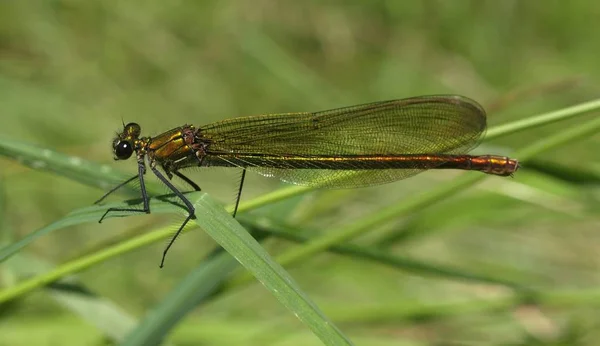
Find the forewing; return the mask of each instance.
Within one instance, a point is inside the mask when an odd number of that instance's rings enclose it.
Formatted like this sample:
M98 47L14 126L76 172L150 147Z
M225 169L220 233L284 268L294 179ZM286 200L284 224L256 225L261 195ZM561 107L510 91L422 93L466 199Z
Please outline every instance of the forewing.
M464 154L478 144L486 128L486 113L479 104L467 98L453 95L440 95L379 102L312 113L271 114L230 119L202 127L201 134L211 142L206 153L257 153L285 157L295 156L304 157L319 156L374 155L427 154ZM287 182L303 185L317 184L331 188L365 186L390 182L410 176L432 167L427 163L411 169L383 169L372 171L336 170L334 166L330 169L284 169L261 166L251 168L264 175L277 177Z

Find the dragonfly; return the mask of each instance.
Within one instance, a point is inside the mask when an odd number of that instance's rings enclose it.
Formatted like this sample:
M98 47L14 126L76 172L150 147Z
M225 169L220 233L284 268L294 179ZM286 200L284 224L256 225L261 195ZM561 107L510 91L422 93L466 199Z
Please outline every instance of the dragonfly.
M181 178L192 190L201 191L200 187L180 171L192 167L234 167L242 170L233 215L236 215L247 170L294 184L327 188L356 188L388 183L400 180L430 169L452 169L476 171L496 176L512 176L519 167L518 160L498 155L466 155L482 141L487 125L487 117L484 108L472 99L457 95L431 95L370 103L316 112L270 114L233 118L202 126L184 125L152 137L141 137L141 127L136 123L127 123L112 141L114 160L126 160L134 156L137 162L138 173L109 191L95 203L99 203L118 189L137 179L139 183L143 205L143 209L123 208L108 208L99 223L111 212L131 212L150 213L149 199L144 180L147 168L181 200L187 210L187 217L164 249L160 265L163 268L167 253L187 223L197 215L192 203L171 181L174 176Z

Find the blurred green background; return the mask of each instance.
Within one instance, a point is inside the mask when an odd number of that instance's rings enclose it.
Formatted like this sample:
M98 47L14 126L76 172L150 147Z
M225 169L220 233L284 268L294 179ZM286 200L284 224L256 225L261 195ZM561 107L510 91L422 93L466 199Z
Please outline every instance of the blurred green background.
M135 2L67 1L0 1L0 137L20 140L132 173L136 170L134 162L113 162L110 143L123 122L139 122L145 135L154 135L185 123L200 125L227 118L265 113L321 110L366 102L428 94L451 93L472 97L489 109L489 127L594 99L599 94L600 4L590 1L260 1L157 1ZM491 177L458 195L376 229L354 242L360 245L380 244L393 254L516 282L538 289L586 290L587 294L553 304L492 308L486 304L511 296L511 289L498 285L464 281L391 268L380 264L324 252L288 270L303 289L348 336L361 345L487 344L494 345L559 344L596 344L599 323L600 245L597 178L600 174L600 138L597 134L552 151L523 168L511 179ZM186 316L168 338L172 345L319 345L319 341L257 282L240 289L218 295ZM175 243L163 270L157 269L164 243L159 243L97 265L77 275L80 283L133 317L141 318L216 246L201 230L194 230ZM6 245L78 209L90 205L106 191L0 157L0 232ZM314 192L264 207L252 214L279 219L311 235L323 234L333 227L342 227L395 202L406 200L470 172L427 172L408 180L374 188ZM47 291L41 290L0 307L0 345L97 345L115 342ZM49 268L120 236L182 221L178 216L149 215L86 224L51 233L2 265L1 283L6 287L27 276L27 268ZM597 116L592 114L485 142L476 152L506 155L530 143ZM207 192L225 203L233 203L240 172L222 169L194 170L190 175ZM281 187L280 182L249 174L243 201ZM295 245L270 238L264 245L272 255ZM568 171L560 176L539 168L550 163Z

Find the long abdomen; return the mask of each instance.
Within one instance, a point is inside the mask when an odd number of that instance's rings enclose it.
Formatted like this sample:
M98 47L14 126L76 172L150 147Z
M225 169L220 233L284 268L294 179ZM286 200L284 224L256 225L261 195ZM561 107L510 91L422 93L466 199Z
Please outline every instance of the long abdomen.
M370 170L393 169L451 169L474 170L489 174L508 176L514 173L518 168L518 161L507 157L491 155L474 156L468 155L390 155L386 156L364 155L341 156L337 157L313 156L308 157L288 156L277 156L262 154L211 154L204 157L203 166L251 167L259 167L285 169L313 169L336 170Z

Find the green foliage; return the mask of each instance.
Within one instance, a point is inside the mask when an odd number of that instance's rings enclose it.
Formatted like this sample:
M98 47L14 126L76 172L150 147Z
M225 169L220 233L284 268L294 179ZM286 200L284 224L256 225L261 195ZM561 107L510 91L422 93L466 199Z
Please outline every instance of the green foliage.
M0 345L169 344L316 345L320 344L411 345L436 343L509 344L594 344L597 337L598 265L598 129L597 80L600 72L594 52L600 38L595 26L600 5L588 2L427 1L419 2L385 1L147 2L142 6L119 2L1 2L0 7L0 101L2 105L0 206ZM128 188L104 206L90 205L112 186L135 173L134 163L113 163L109 143L123 120L140 122L144 134L151 135L185 123L202 124L234 116L293 111L313 111L371 101L440 93L462 94L483 102L489 112L490 130L478 153L507 154L523 162L514 178L487 177L478 173L432 172L386 186L344 191L321 191L248 177L237 223L206 193L230 204L237 178L222 171L192 172L203 192L188 194L198 209L198 218L175 243L162 270L157 267L165 240L172 236L183 212L170 195L151 199L152 214L97 220L109 206L140 205L136 188ZM167 191L150 178L149 189L155 197Z

